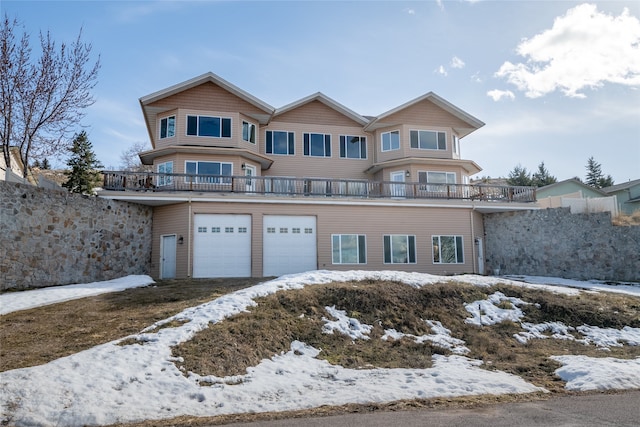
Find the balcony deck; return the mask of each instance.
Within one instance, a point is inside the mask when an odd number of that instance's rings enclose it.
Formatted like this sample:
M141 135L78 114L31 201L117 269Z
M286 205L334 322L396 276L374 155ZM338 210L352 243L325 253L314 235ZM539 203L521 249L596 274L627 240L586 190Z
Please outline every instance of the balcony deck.
M443 199L527 203L536 201L536 187L451 184L440 184L416 182L391 182L379 181L281 177L172 174L145 172L105 171L104 176L103 190L109 191L142 192L187 192L210 193L256 194L266 196L337 197L362 198Z

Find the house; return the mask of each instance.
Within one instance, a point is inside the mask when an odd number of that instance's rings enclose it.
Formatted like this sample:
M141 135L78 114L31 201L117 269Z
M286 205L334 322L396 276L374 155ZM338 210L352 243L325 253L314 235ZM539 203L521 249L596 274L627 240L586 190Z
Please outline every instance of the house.
M640 179L629 181L625 183L615 185L601 189L603 192L610 196L614 196L617 198L618 208L620 213L630 215L639 210L640 210Z
M143 164L154 166L151 173L105 171L102 197L154 206L152 260L152 275L159 278L272 276L317 269L349 270L353 269L414 271L437 274L484 273L483 213L535 209L535 188L468 184L470 177L482 169L473 161L461 157L461 140L485 124L432 92L430 92L375 117L365 117L319 92L277 109L214 74L208 73L140 98L140 104L153 149L139 154Z
M4 155L0 156L0 180L27 184L32 185L37 185L37 180L33 175L31 169L27 167L26 179L24 176L24 172L25 166L20 155L19 147L11 146L9 148L8 154L10 158L10 167L6 161Z
M576 178L572 178L537 188L537 198L539 203L543 201L545 198L552 197L552 198L559 197L589 198L608 197L607 193L601 190L588 185Z

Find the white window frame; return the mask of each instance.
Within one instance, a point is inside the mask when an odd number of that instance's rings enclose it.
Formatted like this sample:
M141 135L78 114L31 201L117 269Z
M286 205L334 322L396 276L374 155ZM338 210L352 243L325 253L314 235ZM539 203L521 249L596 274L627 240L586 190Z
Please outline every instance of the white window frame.
M417 264L417 244L415 235L410 235L399 234L395 235L383 235L383 264ZM394 261L394 240L396 241L396 245L403 243L398 241L404 238L406 247L406 257L404 262L398 262ZM387 245L389 245L389 251L387 251ZM387 252L389 252L389 257L387 257Z
M410 135L410 142L409 146L413 149L427 150L438 151L447 151L447 132L443 131L436 130L422 129L411 129L409 133ZM421 136L421 132L436 133L436 148L422 147L422 142L420 136ZM439 134L444 134L444 148L439 148L440 142ZM417 134L417 148L412 145L414 132L418 133Z
M384 152L398 150L400 149L401 142L400 139L400 131L398 130L392 130L394 131L390 131L381 133L381 151ZM385 149L385 135L390 135L393 134L397 134L398 136L397 143L397 147L394 148L392 144L393 140L389 139L389 147Z
M420 189L425 190L431 192L447 192L447 185L453 185L457 184L457 175L455 172L437 171L418 171L418 180L420 184ZM435 174L445 174L445 182L435 182L429 179L431 175ZM426 180L420 180L423 175ZM449 177L453 177L452 182L450 181Z
M366 253L366 235L350 234L331 234L332 250L332 264L337 265L363 265L367 264ZM347 237L356 238L356 262L347 262L343 261L343 238Z
M214 184L231 185L232 181L230 176L233 176L233 163L229 162L212 161L192 160L185 160L185 174L189 174L188 169L190 163L196 163L196 171L194 175L196 175L194 180L189 176L185 176L185 182L190 183L192 182L196 184ZM224 178L206 176L208 177L200 177L199 168L200 163L220 163L220 176L226 177ZM230 173L227 175L222 173L223 169L223 165L230 165ZM225 178L228 176L230 178Z
M367 151L366 136L354 135L339 135L339 157L345 159L367 159ZM348 156L348 152L347 147L349 143L354 143L350 140L354 138L358 138L358 149L359 157L352 157Z
M186 117L185 135L189 137L210 138L223 138L228 139L233 137L233 122L232 118L228 117L214 116L194 114L187 114ZM205 118L220 119L220 135L200 135L200 122L201 118ZM195 117L197 121L196 122L196 134L189 134L189 117ZM229 120L229 135L227 136L223 135L223 120Z
M464 237L461 235L432 235L432 258L433 264L464 264ZM442 257L442 245L443 247L442 239L444 238L453 239L453 244L456 246L452 249L455 251L455 262L443 262Z
M244 141L254 144L256 143L257 133L257 127L254 123L243 120L242 123L242 137L243 141ZM247 129L248 134L248 138L245 138L245 129ZM253 129L253 132L250 131Z
M304 132L303 135L303 155L309 157L329 158L332 156L331 151L331 135L322 133L312 132ZM312 148L311 139L313 135L318 135L322 137L323 155L312 154Z
M163 139L175 137L176 118L175 114L170 116L167 116L160 119L159 122L160 126L158 135L159 139ZM165 136L162 136L163 130L163 126L165 129ZM172 121L172 126L170 126L170 121Z
M168 161L157 164L156 170L158 174L157 185L160 186L165 186L173 184L173 176L172 178L173 170L173 161ZM168 175L161 175L166 174Z
M295 155L295 133L290 131L276 130L265 130L265 153L273 155L288 155L292 156ZM274 153L273 133L285 133L287 137L287 153ZM271 151L268 150L268 136L271 132ZM293 139L293 143L291 146L289 140L291 135ZM289 152L291 148L292 152Z

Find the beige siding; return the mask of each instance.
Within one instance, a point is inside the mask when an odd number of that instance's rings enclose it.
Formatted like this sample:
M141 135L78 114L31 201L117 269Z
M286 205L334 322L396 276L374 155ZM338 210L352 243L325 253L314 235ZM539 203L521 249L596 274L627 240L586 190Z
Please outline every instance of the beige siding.
M174 234L178 237L183 236L184 240L184 244L177 244L176 249L176 278L188 277L189 255L188 251L190 242L188 204L181 204L158 207L154 208L151 274L154 277L160 277L161 256L160 247L161 236Z
M475 236L482 236L481 217L470 209L431 208L402 206L345 205L236 203L213 203L193 202L191 220L196 213L252 214L252 276L262 276L262 227L264 215L316 215L317 223L318 269L348 270L352 269L413 271L436 274L470 273L475 271L474 237L472 233L472 220ZM154 273L157 278L160 235L173 233L184 236L185 244L178 247L178 277L187 277L187 248L192 246L192 238L187 234L189 221L188 204L155 207L154 226ZM332 265L331 234L363 234L367 236L367 264L343 265ZM415 235L417 247L417 264L385 264L383 256L383 236L388 234ZM459 235L463 237L464 251L464 264L433 264L432 242L433 235Z
M470 125L427 100L420 102L389 116L384 118L384 122L393 123L402 123L410 125L432 126L459 127L467 128Z
M345 126L346 127L355 126L361 128L361 125L344 115L319 101L315 100L299 107L274 117L274 120L279 122L300 123L323 125Z
M295 132L295 155L266 154L266 144L262 143L260 149L261 153L273 159L274 163L270 169L264 172L264 176L280 176L326 178L343 179L368 179L369 177L364 171L372 165L372 135L363 132L361 127L356 126L348 127L342 126L281 122L272 122L269 126L261 127L260 132L261 141L265 141L267 130L278 131ZM340 135L366 136L367 140L367 159L352 159L340 158ZM304 133L322 133L331 135L331 157L304 156Z

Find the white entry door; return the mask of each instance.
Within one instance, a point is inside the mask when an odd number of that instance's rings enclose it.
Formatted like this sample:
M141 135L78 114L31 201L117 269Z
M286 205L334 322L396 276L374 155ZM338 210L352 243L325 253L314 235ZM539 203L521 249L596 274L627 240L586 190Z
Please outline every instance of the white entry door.
M394 197L404 198L406 195L406 188L404 183L405 181L405 174L404 170L399 172L391 172L390 177L391 181L396 182L403 183L401 184L391 184L391 196Z
M175 278L176 272L176 235L166 235L161 237L161 269L160 273L161 279L171 279Z
M317 264L316 216L275 215L265 215L263 227L263 276L274 276L316 270Z
M256 169L254 166L246 165L245 168L245 175L247 178L245 182L246 187L246 191L249 193L254 193L256 189L256 180L250 178L255 176L256 174Z
M481 238L476 238L477 248L477 254L478 270L478 274L485 274L484 257L483 239Z
M195 214L194 219L193 278L233 277L251 277L251 215L215 214Z

